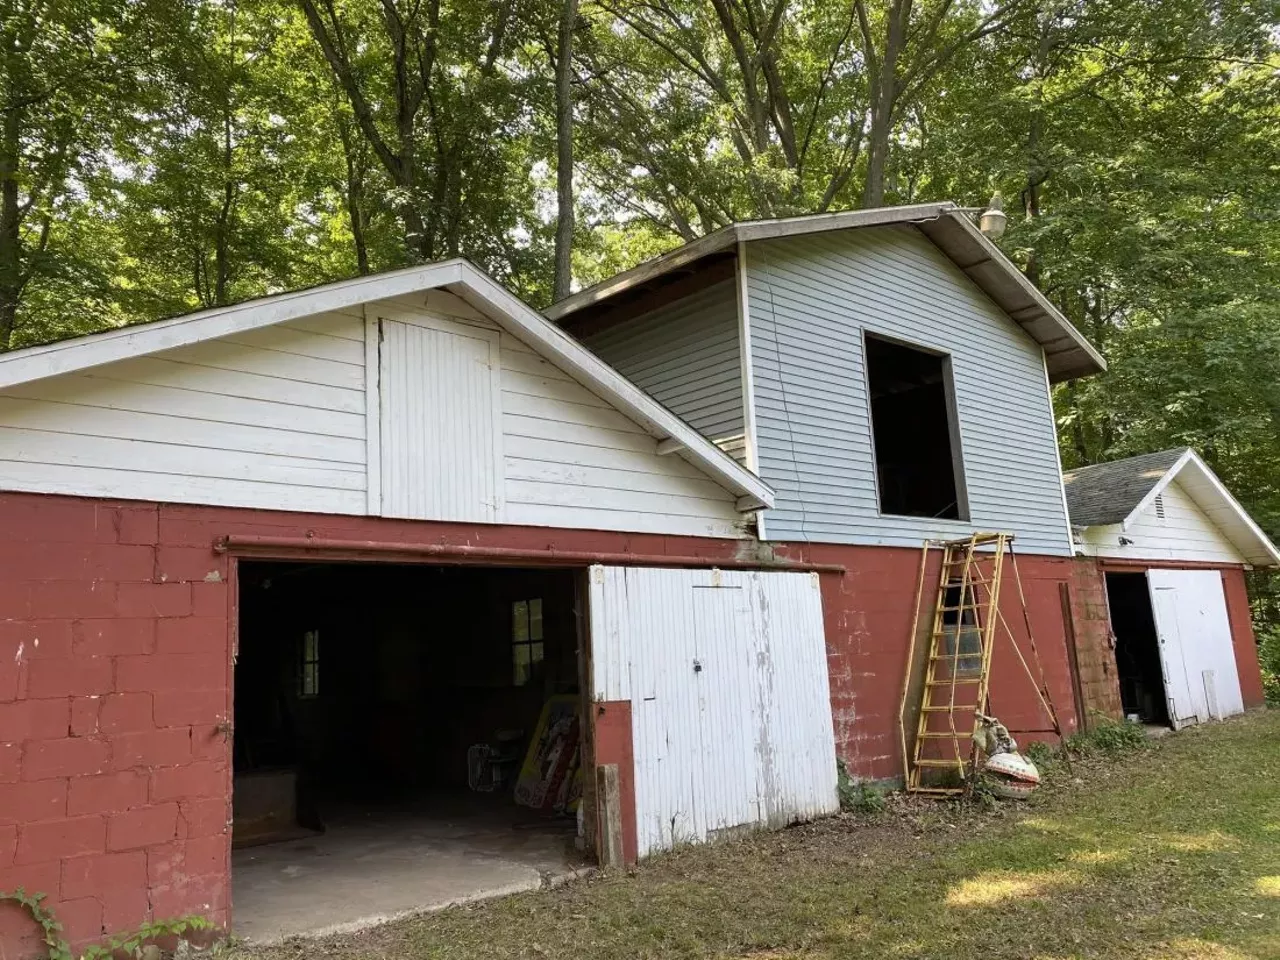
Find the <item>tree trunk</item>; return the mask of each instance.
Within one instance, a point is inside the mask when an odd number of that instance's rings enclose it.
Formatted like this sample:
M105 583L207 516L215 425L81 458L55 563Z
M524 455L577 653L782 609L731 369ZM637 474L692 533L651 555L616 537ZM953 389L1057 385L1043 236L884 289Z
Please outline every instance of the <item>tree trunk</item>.
M18 171L21 148L21 117L19 108L11 106L4 111L2 133L0 137L0 352L10 349L16 324L19 300L23 284L22 271L21 226L22 214L19 195Z
M886 16L887 23L883 56L879 58L868 58L869 63L878 61L878 69L873 70L870 95L870 127L867 144L868 166L862 204L865 209L884 205L891 133L898 94L898 65L905 39L906 20L910 7L906 0L895 0Z
M571 255L575 221L573 179L574 146L573 141L573 101L572 80L573 34L577 16L578 0L563 0L560 19L556 71L557 159L557 223L555 236L553 301L558 301L569 295L571 289L572 271Z

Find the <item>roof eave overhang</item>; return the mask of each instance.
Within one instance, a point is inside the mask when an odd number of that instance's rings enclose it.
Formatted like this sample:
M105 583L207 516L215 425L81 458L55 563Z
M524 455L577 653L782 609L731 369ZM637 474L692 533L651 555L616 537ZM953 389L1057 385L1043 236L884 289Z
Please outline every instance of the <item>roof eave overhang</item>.
M974 224L969 216L950 203L935 203L733 224L560 301L544 311L547 317L559 323L576 313L743 242L785 238L846 229L902 224L915 226L1043 349L1050 383L1064 382L1105 371L1106 361L1071 323Z
M1188 448L1125 518L1119 526L1126 532L1139 517L1169 485L1185 470L1191 470L1209 486L1220 503L1228 509L1246 533L1243 537L1235 535L1230 531L1222 530L1247 562L1255 566L1274 567L1280 566L1280 550L1257 524L1211 469L1195 451ZM1183 488L1207 516L1207 508L1192 492Z

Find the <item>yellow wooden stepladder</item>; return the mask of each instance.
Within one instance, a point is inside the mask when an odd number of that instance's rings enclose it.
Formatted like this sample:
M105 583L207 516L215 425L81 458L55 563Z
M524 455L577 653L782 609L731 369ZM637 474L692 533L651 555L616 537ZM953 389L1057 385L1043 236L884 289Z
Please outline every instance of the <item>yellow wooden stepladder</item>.
M906 789L911 792L952 795L965 791L976 755L973 736L987 707L992 659L998 626L1002 626L1034 687L1054 729L1061 738L1061 730L1036 648L1021 582L1012 550L1012 535L1005 533L976 533L967 538L950 541L925 541L921 556L912 631L899 715ZM925 664L914 743L908 744L907 704L917 669L914 654L929 553L937 547L942 551L938 585L925 651ZM1040 675L1038 682L1001 612L1000 595L1007 557L1012 564L1030 648Z

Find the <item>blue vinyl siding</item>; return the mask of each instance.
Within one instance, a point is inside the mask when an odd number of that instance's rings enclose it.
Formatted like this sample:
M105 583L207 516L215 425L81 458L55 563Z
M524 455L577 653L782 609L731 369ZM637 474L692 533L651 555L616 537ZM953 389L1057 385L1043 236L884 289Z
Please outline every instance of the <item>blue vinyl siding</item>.
M922 235L910 227L885 227L752 242L747 249L748 297L760 474L778 492L778 507L765 515L769 540L917 546L926 538L961 536L974 529L1012 531L1022 553L1071 554L1042 350ZM970 522L880 515L878 507L870 419L862 348L864 330L950 354Z
M725 280L671 304L586 337L585 344L611 365L733 456L742 457L743 401L735 281Z

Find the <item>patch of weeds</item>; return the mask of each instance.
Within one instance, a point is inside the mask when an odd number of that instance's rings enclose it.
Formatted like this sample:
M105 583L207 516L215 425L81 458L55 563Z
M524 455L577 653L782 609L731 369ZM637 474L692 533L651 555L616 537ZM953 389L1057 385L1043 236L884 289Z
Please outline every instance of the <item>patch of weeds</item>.
M1100 754L1109 758L1116 758L1143 750L1148 746L1148 740L1143 727L1139 724L1108 719L1097 719L1091 729L1079 732L1067 738L1065 742L1066 749L1073 755L1087 756Z
M881 790L865 783L853 781L843 761L838 761L838 791L841 810L847 813L854 813L864 815L875 815L884 812L887 806L884 794Z
M1268 703L1275 706L1280 706L1280 626L1272 625L1259 630L1259 654L1265 698Z
M1027 746L1023 754L1042 774L1048 769L1057 764L1058 760L1058 751L1051 745L1042 741L1032 741Z

